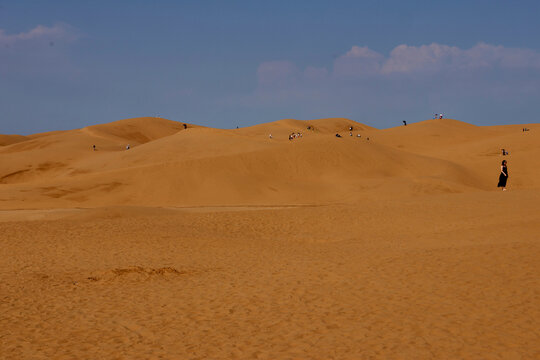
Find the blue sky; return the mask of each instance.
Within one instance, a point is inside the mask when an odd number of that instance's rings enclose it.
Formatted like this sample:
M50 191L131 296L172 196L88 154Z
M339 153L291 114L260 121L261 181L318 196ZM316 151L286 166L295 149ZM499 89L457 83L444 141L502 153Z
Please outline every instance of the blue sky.
M69 129L136 116L159 116L213 127L230 128L289 118L347 117L379 128L398 126L403 119L412 122L426 119L442 111L446 116L481 125L540 122L536 105L540 96L540 2L532 1L256 1L0 1L0 132L25 134L58 129Z

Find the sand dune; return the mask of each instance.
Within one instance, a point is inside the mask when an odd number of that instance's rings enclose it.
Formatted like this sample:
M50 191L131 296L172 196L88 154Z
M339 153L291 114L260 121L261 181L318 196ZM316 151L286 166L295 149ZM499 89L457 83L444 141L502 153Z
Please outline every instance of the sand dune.
M0 169L0 183L16 183L40 180L77 171L72 165L89 156L95 156L124 150L128 144L132 147L173 134L184 129L181 123L159 118L137 118L117 121L113 123L66 131L57 131L27 136L25 141L1 148L3 159ZM95 144L97 151L92 151Z
M26 137L19 135L1 135L0 133L0 146L4 146L9 145L23 141L27 139Z
M184 123L181 123L161 118L151 117L136 118L120 120L112 123L90 126L82 129L82 131L94 136L127 142L134 144L141 144L174 134L184 129ZM193 127L192 123L185 126Z
M0 203L1 208L40 207L106 206L110 205L167 206L266 204L308 204L321 202L347 202L382 196L414 196L421 192L434 193L496 190L493 185L496 177L501 146L512 151L513 169L520 177L512 184L517 188L536 188L540 183L532 168L538 165L537 155L531 162L531 156L539 153L534 130L523 134L517 127L479 127L450 119L432 120L385 130L378 130L347 119L283 120L242 129L226 130L190 126L186 131L180 123L158 118L137 118L76 130L49 133L1 148L0 182L9 196ZM303 132L303 137L289 142L288 135L292 132ZM342 132L343 138L334 137L336 132ZM348 136L350 125L355 136ZM124 151L128 142L133 149ZM94 143L99 151L91 151ZM30 195L32 202L23 201Z
M540 125L476 126L452 119L431 120L380 130L347 119L285 120L238 129L220 130L156 118L135 118L79 129L22 136L0 135L0 359L140 358L197 359L540 359L540 281L537 275L540 270ZM508 150L510 178L507 192L496 188L502 148ZM304 134L300 139L287 140L291 132Z
M274 138L282 139L286 139L289 134L293 132L301 132L305 134L329 134L334 135L338 133L345 135L349 133L349 128L352 127L355 133L376 130L375 128L359 123L349 119L341 118L328 118L326 119L305 120L285 119L269 123L261 124L235 130L239 134L251 136L268 136L272 134Z

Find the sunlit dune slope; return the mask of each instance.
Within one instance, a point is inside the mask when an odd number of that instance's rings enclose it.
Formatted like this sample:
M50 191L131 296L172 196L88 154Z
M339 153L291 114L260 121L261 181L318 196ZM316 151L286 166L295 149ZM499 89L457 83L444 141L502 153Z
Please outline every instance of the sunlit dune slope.
M360 201L385 197L396 198L427 194L494 190L501 157L498 149L505 146L512 152L508 159L512 164L513 183L516 188L539 187L538 175L540 148L535 124L529 126L531 132L522 132L520 127L479 127L454 120L432 120L385 130L378 130L347 119L285 120L240 129L224 130L193 126L158 118L136 118L75 130L43 134L25 141L0 148L0 183L4 194L0 204L3 208L24 207L62 207L119 205L174 206L264 204L309 204ZM290 132L302 132L302 138L288 141ZM127 143L132 145L131 150L124 150ZM335 133L341 133L342 138L335 137ZM353 136L348 136L351 125ZM91 150L94 143L98 151Z
M183 123L155 117L141 117L139 118L134 118L121 120L110 123L91 126L81 129L85 132L94 136L109 139L116 139L129 142L133 144L141 144L167 136L171 135L179 131L184 129ZM185 126L194 127L191 124Z
M510 164L512 183L516 188L527 188L540 187L540 179L538 170L540 166L539 124L491 126L478 126L451 119L425 120L417 123L378 131L374 137L374 141L403 151L446 160L465 166L475 173L487 183L491 181L492 185L497 179L497 171L503 158L501 154L503 148L511 154L505 157ZM530 130L524 132L523 127Z
M3 160L0 164L0 183L15 183L32 181L73 172L72 164L89 156L95 156L118 151L123 151L129 143L131 147L173 134L184 129L183 124L174 121L151 117L120 120L112 123L65 131L56 131L31 135L26 137L22 141L0 148L0 155ZM97 147L93 152L93 145Z
M423 121L407 125L377 131L377 142L406 151L437 156L447 157L467 155L469 149L479 150L485 148L486 153L499 155L501 149L518 146L520 149L524 144L528 150L532 150L531 146L536 138L535 132L522 132L523 127L534 130L539 129L538 124L494 126L477 126L456 120L450 119L436 119Z
M426 151L430 152L453 145L466 143L471 141L475 142L483 137L496 135L496 132L489 127L480 127L460 121L451 119L437 119L433 120L428 120L401 126L380 130L377 135L378 141L387 145L409 151L418 152Z
M325 119L305 120L285 119L269 123L261 124L236 130L237 134L253 136L269 136L271 133L274 138L286 138L293 132L297 133L324 134L330 134L334 135L337 133L344 135L349 133L349 128L352 127L355 133L364 132L377 129L349 119L341 118L327 118Z

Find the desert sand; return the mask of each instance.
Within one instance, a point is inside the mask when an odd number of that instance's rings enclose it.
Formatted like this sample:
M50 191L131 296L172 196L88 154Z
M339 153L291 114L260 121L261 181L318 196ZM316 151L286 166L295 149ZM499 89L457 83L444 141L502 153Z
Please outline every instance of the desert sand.
M232 130L215 129L158 118L134 118L80 129L21 136L0 134L0 359L540 359L540 124L493 126L476 126L453 119L427 120L382 131L347 119L285 120ZM509 161L508 192L496 187L502 159ZM302 131L303 137L289 141L288 134ZM511 152L503 158L501 147Z

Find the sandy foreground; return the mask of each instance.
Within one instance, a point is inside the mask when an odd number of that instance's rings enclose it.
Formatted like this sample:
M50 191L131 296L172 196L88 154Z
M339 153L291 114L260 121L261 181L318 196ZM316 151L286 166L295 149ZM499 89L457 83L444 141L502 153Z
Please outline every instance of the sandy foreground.
M305 123L288 121L229 131L192 127L185 130L176 122L132 120L65 132L10 138L0 150L0 359L540 359L540 143L534 123L529 133L521 133L522 126L480 127L453 121L430 121L382 131L341 119L312 122L317 130L291 142L284 138L291 128L305 129ZM501 147L508 147L510 176L508 192L496 190ZM347 129L352 124L362 136L349 137ZM100 141L98 152L88 151L89 146ZM127 141L133 146L128 152L122 149ZM332 136L341 130L342 140Z

